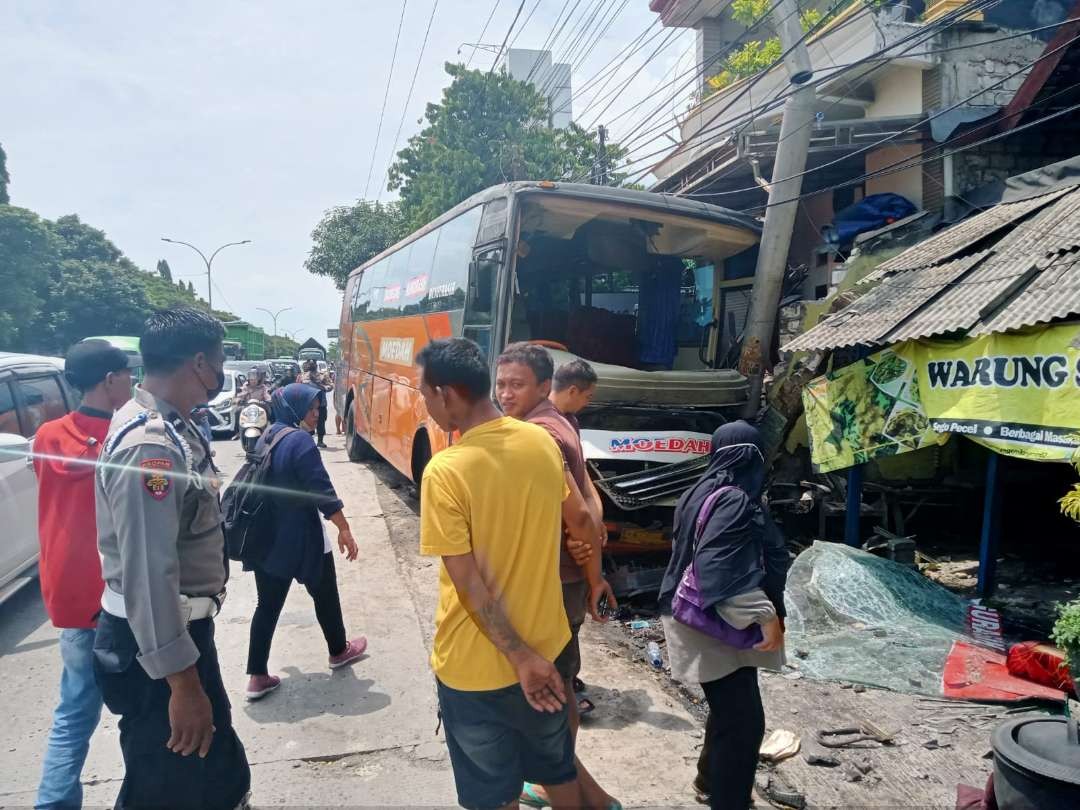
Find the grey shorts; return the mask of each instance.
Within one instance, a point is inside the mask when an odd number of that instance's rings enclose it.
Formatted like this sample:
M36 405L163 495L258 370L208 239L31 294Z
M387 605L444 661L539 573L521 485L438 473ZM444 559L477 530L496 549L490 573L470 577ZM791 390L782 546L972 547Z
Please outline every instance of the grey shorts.
M581 668L579 634L586 617L589 589L587 581L583 581L562 584L564 604L571 630L571 640L563 651L553 663L565 681L569 681L577 677Z

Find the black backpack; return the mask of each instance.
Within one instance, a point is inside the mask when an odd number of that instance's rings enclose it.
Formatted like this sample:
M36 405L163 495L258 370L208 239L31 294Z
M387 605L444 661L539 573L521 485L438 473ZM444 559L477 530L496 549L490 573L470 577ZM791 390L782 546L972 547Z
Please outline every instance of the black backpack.
M270 442L259 441L254 450L247 455L247 459L222 497L223 522L227 553L230 559L245 563L257 563L264 559L272 539L274 505L275 499L266 490L271 474L271 452L284 436L294 432L297 428L282 428Z

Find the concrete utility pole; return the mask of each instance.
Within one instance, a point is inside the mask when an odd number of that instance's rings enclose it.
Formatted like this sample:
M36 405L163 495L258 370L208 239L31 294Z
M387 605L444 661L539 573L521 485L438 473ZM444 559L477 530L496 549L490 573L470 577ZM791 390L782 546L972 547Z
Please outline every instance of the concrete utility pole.
M784 62L791 83L799 87L785 102L769 197L752 294L751 307L739 362L739 370L749 380L749 398L744 415L749 417L758 413L765 369L769 363L780 297L801 189L814 117L815 89L808 82L813 74L795 0L779 0L773 12L776 27L785 53Z

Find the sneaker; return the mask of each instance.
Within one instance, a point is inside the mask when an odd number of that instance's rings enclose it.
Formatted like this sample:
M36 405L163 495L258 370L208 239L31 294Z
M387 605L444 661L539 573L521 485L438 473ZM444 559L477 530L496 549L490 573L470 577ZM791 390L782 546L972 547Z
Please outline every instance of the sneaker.
M329 657L329 665L331 669L336 669L352 663L359 659L365 652L367 648L367 639L362 636L349 641L345 649L340 654Z
M255 701L262 698L279 687L281 683L280 678L276 676L264 675L252 675L249 680L246 690L246 697L248 701Z

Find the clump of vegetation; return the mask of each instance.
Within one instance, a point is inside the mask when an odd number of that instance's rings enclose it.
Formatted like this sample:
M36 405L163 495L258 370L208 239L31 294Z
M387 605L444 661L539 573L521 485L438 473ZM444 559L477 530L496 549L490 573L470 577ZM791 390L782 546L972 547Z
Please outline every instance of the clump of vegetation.
M1051 632L1051 639L1065 654L1070 673L1074 683L1074 687L1079 693L1078 682L1080 675L1080 598L1059 606L1058 617ZM1075 485L1059 502L1062 513L1080 524L1080 483ZM1076 464L1078 470L1080 470L1080 464Z
M1080 483L1074 485L1072 489L1062 497L1059 501L1062 513L1075 521L1080 522Z
M740 79L754 75L776 63L781 57L783 50L779 37L772 37L747 41L724 60L720 72L708 79L706 97L730 85ZM732 0L731 9L733 19L749 28L756 25L769 13L772 3L768 0ZM808 9L800 12L800 19L804 31L809 31L821 22L823 14L815 9ZM762 27L771 32L771 25L766 24Z
M1058 617L1051 632L1051 639L1065 654L1066 662L1076 690L1080 673L1080 599L1063 604L1059 608Z

